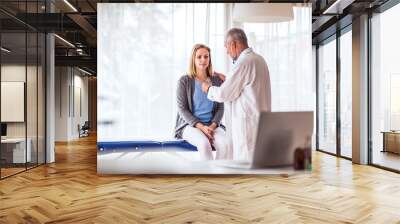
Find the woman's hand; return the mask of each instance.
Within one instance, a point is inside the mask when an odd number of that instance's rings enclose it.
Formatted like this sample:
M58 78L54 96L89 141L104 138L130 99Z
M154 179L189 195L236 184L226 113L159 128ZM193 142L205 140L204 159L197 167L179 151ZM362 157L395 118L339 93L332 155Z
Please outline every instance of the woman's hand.
M217 123L213 122L212 123L209 127L213 130L214 130L218 127Z
M214 138L214 129L211 128L211 127L203 125L203 124L199 122L195 126L203 132L209 140L210 144L213 144Z
M226 77L224 74L216 72L215 73L214 71L213 76L217 76L223 81L225 81Z

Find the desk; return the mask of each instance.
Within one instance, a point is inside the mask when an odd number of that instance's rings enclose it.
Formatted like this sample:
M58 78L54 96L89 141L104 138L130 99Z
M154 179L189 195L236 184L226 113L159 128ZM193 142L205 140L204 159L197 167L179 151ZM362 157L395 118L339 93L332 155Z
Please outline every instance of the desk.
M280 168L256 169L228 168L229 167L218 166L218 161L200 161L198 152L177 150L175 151L162 151L120 152L98 153L97 160L97 172L100 174L257 174L280 175L286 175L298 173L304 173L308 171L294 171L292 167Z
M1 153L2 159L5 159L6 163L25 163L25 159L27 158L27 159L26 163L31 161L31 140L29 137L27 140L28 144L27 145L26 155L25 152L25 138L8 138L4 139L1 139Z
M383 133L383 152L390 152L400 154L400 132L398 131L391 131L387 132L380 132Z

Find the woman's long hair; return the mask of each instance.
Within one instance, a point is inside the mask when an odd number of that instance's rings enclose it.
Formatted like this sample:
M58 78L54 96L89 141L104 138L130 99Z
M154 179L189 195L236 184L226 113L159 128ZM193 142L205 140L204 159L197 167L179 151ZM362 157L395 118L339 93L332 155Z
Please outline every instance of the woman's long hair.
M189 65L189 69L188 74L191 78L195 78L197 73L196 69L195 60L196 53L199 49L203 48L207 50L209 53L209 65L207 71L207 76L210 77L213 73L211 58L211 52L209 47L203 44L197 44L193 47Z

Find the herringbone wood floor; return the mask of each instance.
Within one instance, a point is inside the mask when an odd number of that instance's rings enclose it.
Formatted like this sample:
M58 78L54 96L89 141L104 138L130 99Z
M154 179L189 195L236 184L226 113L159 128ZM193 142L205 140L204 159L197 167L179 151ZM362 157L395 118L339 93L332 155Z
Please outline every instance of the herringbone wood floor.
M126 175L102 176L96 174L96 146L95 137L91 137L67 144L56 144L56 163L40 167L7 179L0 181L0 223L172 223L381 223L400 223L400 175L375 168L366 166L352 165L350 161L340 159L321 153L313 153L313 170L312 174L289 177L269 176L198 176L130 176Z

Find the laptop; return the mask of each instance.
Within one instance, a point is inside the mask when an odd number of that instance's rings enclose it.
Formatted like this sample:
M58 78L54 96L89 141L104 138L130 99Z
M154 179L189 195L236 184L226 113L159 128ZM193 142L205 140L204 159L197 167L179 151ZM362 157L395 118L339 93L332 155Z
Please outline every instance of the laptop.
M294 161L294 152L297 147L311 147L311 140L313 132L313 111L307 111L305 112L261 112L259 118L257 130L257 134L254 148L254 152L250 161L233 160L229 161L227 160L215 161L214 165L232 168L238 168L253 169L260 168L283 167L292 166Z

